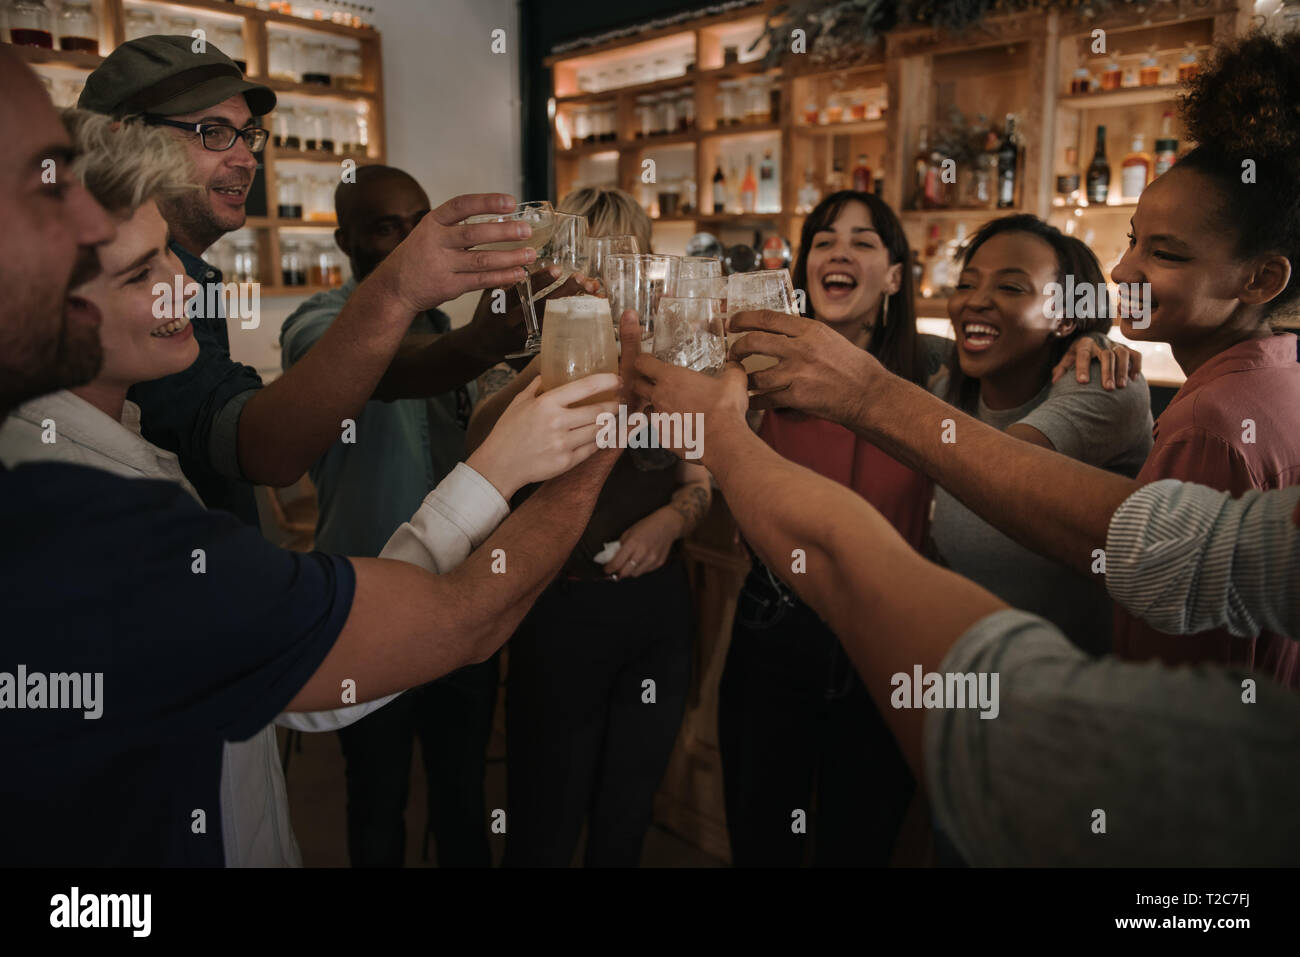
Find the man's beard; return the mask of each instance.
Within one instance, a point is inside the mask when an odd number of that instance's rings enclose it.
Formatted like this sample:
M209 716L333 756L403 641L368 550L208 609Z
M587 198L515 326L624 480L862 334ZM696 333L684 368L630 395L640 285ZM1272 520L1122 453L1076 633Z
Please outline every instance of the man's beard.
M198 245L196 249L186 250L192 254L199 255L224 235L243 226L244 218L238 223L228 225L219 221L208 200L207 191L203 189L163 198L158 201L161 212L174 234L179 233Z

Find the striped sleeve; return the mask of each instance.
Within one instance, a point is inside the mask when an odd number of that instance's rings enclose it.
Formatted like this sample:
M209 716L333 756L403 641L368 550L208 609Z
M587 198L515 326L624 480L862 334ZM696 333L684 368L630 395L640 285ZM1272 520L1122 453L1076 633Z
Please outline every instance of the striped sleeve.
M1154 627L1170 634L1192 634L1222 626L1237 636L1254 636L1265 630L1293 636L1300 635L1300 533L1292 517L1300 500L1300 487L1264 492L1250 491L1237 498L1204 486L1164 479L1140 488L1117 509L1109 526L1105 557L1108 590L1116 601Z

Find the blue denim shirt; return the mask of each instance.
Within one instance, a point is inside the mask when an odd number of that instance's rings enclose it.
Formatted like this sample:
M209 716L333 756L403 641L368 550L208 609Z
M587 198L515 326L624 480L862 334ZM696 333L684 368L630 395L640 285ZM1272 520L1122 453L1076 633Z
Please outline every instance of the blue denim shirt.
M315 545L322 551L365 557L377 556L396 529L417 511L426 495L463 459L469 394L464 388L427 399L370 400L355 421L355 443L336 441L309 471L317 488L319 511ZM354 278L340 288L313 295L285 320L280 333L282 365L286 369L301 359L329 328L356 287ZM444 313L436 310L417 316L410 329L412 333L448 332L451 323Z
M208 507L230 511L249 524L259 524L253 488L240 471L237 453L238 420L244 404L263 384L254 368L231 360L224 308L219 308L217 317L190 314L200 352L194 363L182 372L137 385L128 391L128 398L140 405L143 436L150 442L176 454L186 476ZM169 247L179 258L189 278L201 284L223 282L222 273L173 242Z

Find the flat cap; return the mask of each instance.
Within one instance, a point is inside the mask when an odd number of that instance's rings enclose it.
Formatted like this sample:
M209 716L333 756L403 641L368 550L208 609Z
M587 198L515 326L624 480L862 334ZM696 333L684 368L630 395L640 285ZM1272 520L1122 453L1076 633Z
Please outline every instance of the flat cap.
M78 102L79 108L120 118L145 112L166 116L195 112L215 105L237 94L243 94L253 115L262 116L272 112L276 103L276 95L270 88L246 80L236 64L213 45L205 42L203 52L194 52L195 37L152 35L129 41L116 48L88 77Z

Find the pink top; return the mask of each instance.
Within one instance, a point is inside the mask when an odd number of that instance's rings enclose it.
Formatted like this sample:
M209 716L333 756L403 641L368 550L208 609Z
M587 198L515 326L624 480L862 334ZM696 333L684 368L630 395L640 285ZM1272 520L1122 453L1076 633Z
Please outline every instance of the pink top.
M854 490L883 515L913 548L919 550L923 544L932 490L927 477L904 466L844 426L794 411L784 410L765 412L758 434L768 445L785 458Z
M1300 483L1300 366L1297 362L1297 337L1292 333L1242 342L1211 358L1189 377L1154 426L1154 446L1137 479L1145 484L1170 477L1241 495L1244 491L1277 489ZM1212 663L1238 667L1273 677L1289 687L1300 687L1300 642L1266 632L1255 638L1238 638L1220 629L1189 636L1172 636L1159 632L1116 607L1114 640L1116 654L1132 660L1159 659L1168 663Z

